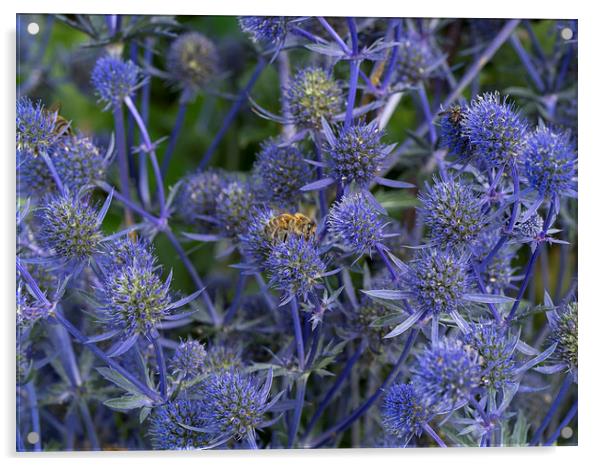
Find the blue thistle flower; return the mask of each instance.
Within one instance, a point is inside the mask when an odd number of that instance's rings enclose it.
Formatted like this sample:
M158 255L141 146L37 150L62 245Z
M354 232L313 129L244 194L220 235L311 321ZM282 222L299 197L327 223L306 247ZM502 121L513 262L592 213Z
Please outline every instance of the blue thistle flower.
M274 16L241 16L238 19L241 30L249 35L252 41L256 43L277 44L283 43L287 32L287 18Z
M425 80L430 74L436 63L435 56L432 49L427 41L415 34L407 34L400 39L398 47L397 76L396 80L403 86L414 86Z
M119 58L111 56L104 56L97 60L91 75L91 82L100 100L105 102L109 106L115 106L120 104L127 97L132 95L135 90L141 83L140 68L131 61L125 62Z
M225 188L230 182L234 181L234 176L220 169L208 169L208 170L191 173L184 177L178 189L175 200L175 210L179 218L186 223L190 225L195 225L208 229L210 225L208 219L216 216L217 198L223 188Z
M475 240L480 232L485 227L486 219L481 210L482 202L471 187L459 181L445 181L435 178L433 186L427 185L426 192L419 195L422 206L419 211L425 223L430 229L430 236L432 243L443 247L452 246L466 246Z
M204 366L207 355L204 345L198 341L190 338L180 342L170 362L170 366L173 372L180 375L185 378L192 378L200 374Z
M155 331L157 324L170 315L173 307L170 300L169 291L170 278L165 282L161 279L160 274L161 269L156 264L156 260L146 242L133 242L127 238L131 243L127 248L121 245L121 249L129 252L119 257L119 262L113 262L106 270L101 289L102 312L101 319L112 328L121 331L127 341L138 335L150 335Z
M256 203L255 196L248 183L236 180L229 183L221 189L216 199L216 207L215 216L221 230L229 237L234 238L241 234L245 233L251 220L250 214L253 210Z
M377 120L367 124L361 122L346 128L340 125L332 141L325 145L324 150L328 156L328 163L332 177L345 185L355 182L362 188L367 187L374 179L380 170L392 147L384 145L381 140L384 132L378 128Z
M219 372L243 369L244 365L241 356L241 352L239 348L233 345L228 345L221 343L210 345L204 365L208 372Z
M50 314L52 310L52 307L36 299L27 290L27 288L23 280L19 279L17 284L16 293L16 320L18 328L23 329L29 328L34 325L37 321L46 319Z
M554 355L554 357L559 363L565 365L576 381L577 380L578 362L578 304L576 301L561 305L559 309L549 314L548 318L552 332L551 330L550 341L557 344Z
M381 415L383 428L390 435L407 442L414 436L419 436L422 434L423 426L428 423L432 415L414 389L413 385L409 384L395 384L387 390L381 406Z
M419 312L427 312L435 314L448 313L456 311L469 287L468 272L468 260L465 255L459 255L451 250L441 250L432 248L420 250L416 259L412 261L407 271L402 277L410 295L416 303Z
M308 67L297 71L290 84L286 89L284 97L294 123L299 126L305 128L320 129L322 125L322 118L330 120L337 114L343 111L343 93L340 84L330 76L321 68Z
M63 185L72 192L76 192L98 180L103 178L106 168L106 161L96 145L88 138L81 136L73 136L71 137L64 137L50 149L49 154L58 175ZM40 198L47 194L56 192L56 183L45 161L40 157L36 157L31 154L18 150L17 158L21 160L18 171L19 179L19 187L25 195Z
M514 105L507 102L507 98L500 102L500 96L498 92L484 94L473 99L461 122L464 134L469 140L475 156L486 167L500 168L517 162L524 153L527 136L527 124L523 118L515 109Z
M269 207L261 206L254 208L250 216L250 220L247 231L240 236L241 245L243 250L252 263L262 268L264 262L270 253L275 240L267 232L268 223L279 214Z
M177 399L156 408L151 415L148 433L154 450L186 450L202 448L208 446L211 438L210 434L199 431L207 428L206 408L204 402L199 400ZM186 426L192 427L193 429L187 428Z
M208 38L202 34L195 31L193 31L180 35L171 45L167 57L167 67L173 81L180 87L185 90L189 90L194 92L203 88L214 78L218 71L218 59L217 50L213 42Z
M449 155L461 158L466 158L472 156L472 149L468 137L463 134L461 121L466 117L467 109L466 105L455 104L446 109L442 110L439 121L440 127L440 134L439 145L448 149Z
M312 169L304 160L304 156L297 148L289 145L285 146L279 145L278 141L271 140L263 143L253 167L254 187L259 199L285 209L293 207L298 201L302 187L312 180Z
M469 399L474 390L478 387L481 381L482 374L479 362L479 353L458 339L442 338L440 341L425 349L419 354L416 363L412 368L415 393L420 393L421 397L428 406L432 406L433 412L438 413L448 412L463 406Z
M358 255L368 254L378 245L382 243L385 237L384 230L386 225L383 220L382 215L367 198L364 193L346 194L330 211L327 220L330 231L333 235L334 239L346 249Z
M299 296L305 298L318 287L326 270L326 266L320 257L317 246L313 240L307 240L301 236L291 235L284 241L274 245L265 263L265 267L270 276L270 285L287 293L288 297Z
M99 251L102 238L100 228L103 214L98 212L90 203L87 197L76 194L65 193L48 197L40 208L38 214L38 218L40 222L39 235L41 244L51 251L60 260L81 262L86 261Z
M22 150L32 154L34 156L49 150L62 134L57 123L57 113L45 109L44 105L39 101L34 104L28 97L22 97L17 100L16 107L16 145L18 150Z
M202 397L205 404L205 414L212 429L219 435L226 435L239 439L254 435L255 429L260 428L265 422L265 413L269 406L267 402L271 385L271 375L263 387L259 385L258 381L254 378L235 370L217 372L211 375L202 389Z
M520 242L528 241L532 241L542 232L543 228L544 220L539 214L535 213L527 219L523 221L516 224L513 230L513 236Z
M576 170L576 154L569 133L556 133L542 124L531 134L527 141L524 160L526 176L531 186L542 196L552 197L557 195L574 194Z
M464 336L464 341L478 352L479 358L478 362L481 368L481 382L483 386L494 388L497 392L512 385L516 382L516 369L518 368L514 353L518 340L517 336L508 335L505 328L494 323L480 323L471 325L470 332Z

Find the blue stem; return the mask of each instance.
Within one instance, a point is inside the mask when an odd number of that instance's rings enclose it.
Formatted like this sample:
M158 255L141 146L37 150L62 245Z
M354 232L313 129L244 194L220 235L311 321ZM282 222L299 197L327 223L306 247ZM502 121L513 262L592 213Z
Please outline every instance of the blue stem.
M317 17L317 19L339 46L344 53L348 55L352 55L352 52L338 34L332 27L324 17Z
M292 448L298 432L302 413L305 396L307 381L309 376L301 376L297 381L296 397L295 402L295 407L291 424L291 428L289 432L288 441L288 448Z
M119 171L120 187L124 198L131 203L131 199L129 185L129 176L127 154L126 146L124 122L122 107L123 106L119 105L113 108L113 114L115 125L116 142ZM125 212L125 216L126 226L130 226L134 223L131 211L128 205L126 203Z
M535 249L531 255L525 270L523 281L510 312L506 319L506 323L510 323L512 320L520 304L520 301L524 294L529 283L534 266L544 244L542 239L538 243ZM540 235L543 237L545 236L552 220L554 208L554 201L553 198L550 202L549 210L543 225L543 229Z
M162 397L166 400L167 388L167 372L164 354L158 335L150 335L149 338L153 346L156 358L159 377L159 389Z
M204 170L208 165L212 156L226 133L243 104L246 100L250 91L255 84L261 73L267 64L266 60L260 57L251 77L232 105L221 126L203 157L199 165L199 170Z
M423 428L429 435L439 446L443 448L447 448L447 446L445 443L439 436L428 424L423 424Z
M241 303L242 297L245 287L247 275L243 273L240 273L237 282L235 290L235 294L231 304L228 310L225 315L224 320L224 325L231 321L234 316L239 308Z
M544 92L545 86L529 54L523 47L516 33L513 33L510 37L510 42L520 59L528 74L539 92Z
M191 262L186 253L173 232L167 227L164 232L179 256L198 290L202 290L201 296L212 320L212 321L216 326L221 324L221 320L217 312L202 280L198 274L194 266Z
M396 67L399 50L399 46L395 45L392 49L383 77L380 84L380 89L386 89L394 73ZM401 37L401 27L400 20L392 20L395 21L394 32L394 38L396 42L399 42Z
M560 406L571 386L572 382L572 374L566 374L562 384L557 394L548 411L541 424L535 432L529 443L530 446L538 445L545 430L548 426L557 410L558 410Z
M437 135L434 123L434 119L431 111L430 106L426 92L422 83L418 87L418 92L422 108L425 121L428 125L429 132L431 145L435 145L437 139Z
M165 178L168 172L171 159L176 146L179 134L183 126L184 121L189 102L188 99L182 96L178 109L176 120L169 138L168 145L162 160L161 169L162 176Z
M145 208L149 209L151 204L151 198L150 194L147 161L146 157L140 157L138 161L138 189L140 194L140 198ZM151 79L146 79L142 87L141 92L140 105L142 118L146 126L148 127L150 116L150 109ZM145 69L152 66L153 55L152 51L154 40L151 38L146 38L143 57Z
M355 410L350 415L322 434L311 444L311 448L318 448L335 439L340 434L346 430L358 419L377 401L380 396L389 386L395 378L399 369L409 354L418 334L418 329L412 329L409 334L403 349L398 360L387 377L370 398L369 398Z
M163 183L163 179L154 148L153 144L150 138L147 128L134 103L129 97L126 97L124 101L138 126L145 146L150 158L156 180L157 190L157 195L159 202L161 219L166 219L168 214L166 209L164 188Z
M554 432L550 437L544 444L546 446L550 446L557 440L560 435L562 431L571 421L577 413L578 407L578 401L575 401L565 417Z
M352 356L347 362L343 370L336 379L334 383L318 406L314 414L310 420L306 428L306 432L303 439L307 438L313 428L334 396L340 389L351 373L352 369L363 353L367 345L363 339Z
M147 386L141 382L94 344L89 342L86 336L83 334L59 312L55 312L54 317L60 324L64 326L71 335L78 341L85 346L95 355L106 363L111 368L124 377L130 382L139 390L148 397L155 402L162 402L161 397Z
M34 444L34 451L42 451L41 445L42 437L38 405L37 396L35 386L33 381L29 381L25 386L28 398L29 403L32 426L32 432L37 434L37 440Z
M322 151L321 147L322 141L320 133L317 131L313 131L312 136L313 136L316 158L317 163L323 163ZM326 197L326 193L324 189L320 189L318 193L321 219L327 216L328 211ZM321 165L316 167L317 178L322 179L324 174Z
M101 450L95 427L89 409L88 405L85 399L80 398L79 402L79 406L82 419L91 445L91 449L95 451L99 451Z
M305 362L305 358L304 343L302 333L301 325L299 316L299 312L297 298L293 297L290 303L290 309L294 327L294 332L296 344L297 354L299 362L299 368L302 372L304 370Z

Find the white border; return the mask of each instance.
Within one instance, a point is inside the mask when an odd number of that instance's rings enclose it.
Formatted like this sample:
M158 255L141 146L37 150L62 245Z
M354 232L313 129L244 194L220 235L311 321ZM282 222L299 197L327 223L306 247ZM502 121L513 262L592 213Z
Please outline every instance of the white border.
M15 13L69 12L102 13L204 14L233 15L237 14L465 17L579 18L579 150L581 156L579 166L579 220L580 244L579 265L581 321L579 447L526 449L495 449L486 451L474 449L393 451L387 450L272 451L264 452L141 453L137 452L91 454L87 453L32 455L19 458L27 464L34 458L52 464L83 460L88 465L143 460L149 466L176 461L180 464L254 464L269 465L326 464L341 460L351 464L365 464L373 461L394 464L412 463L449 465L474 463L492 465L523 464L527 462L554 464L590 464L596 456L600 457L602 427L600 357L600 332L602 328L602 303L595 297L602 288L600 245L602 238L600 203L602 199L602 145L600 141L602 105L600 84L602 80L600 38L602 19L592 2L547 0L543 1L507 0L496 2L457 0L433 0L418 2L403 0L340 1L308 0L293 3L282 0L231 1L188 0L177 3L160 0L127 1L121 0L86 1L53 0L3 0L1 17L3 45L1 49L2 55L1 89L4 108L0 125L4 150L0 157L2 180L0 184L4 218L0 231L2 235L1 292L5 305L1 310L4 320L2 382L3 421L0 433L4 453L11 463L16 460L14 452L14 198L14 172L15 26Z

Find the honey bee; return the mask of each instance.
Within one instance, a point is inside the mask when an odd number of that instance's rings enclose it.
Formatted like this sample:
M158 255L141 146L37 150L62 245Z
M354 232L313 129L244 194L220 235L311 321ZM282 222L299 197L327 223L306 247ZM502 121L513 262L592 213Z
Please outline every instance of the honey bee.
M463 117L463 108L459 105L455 105L439 113L440 116L449 115L450 120L453 125L459 125Z
M74 133L71 127L71 122L59 114L61 106L59 103L52 105L47 111L49 115L55 116L55 121L54 134L59 137L68 136L73 136Z
M276 216L269 220L265 227L265 232L270 239L284 242L291 234L304 237L307 240L311 239L315 234L316 230L316 225L314 221L303 214L299 213L292 214L288 213L284 213Z

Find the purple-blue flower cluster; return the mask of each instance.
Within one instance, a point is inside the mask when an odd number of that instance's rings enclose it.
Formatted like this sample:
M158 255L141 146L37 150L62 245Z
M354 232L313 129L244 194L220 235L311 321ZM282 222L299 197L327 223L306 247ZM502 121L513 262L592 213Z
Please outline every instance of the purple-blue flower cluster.
M578 338L576 88L577 35L575 22L512 19L487 22L435 18L217 17L82 14L41 17L53 33L30 38L45 58L36 64L20 45L16 109L17 213L16 299L17 451L147 449L157 450L566 445L577 443ZM71 66L83 52L87 59Z

